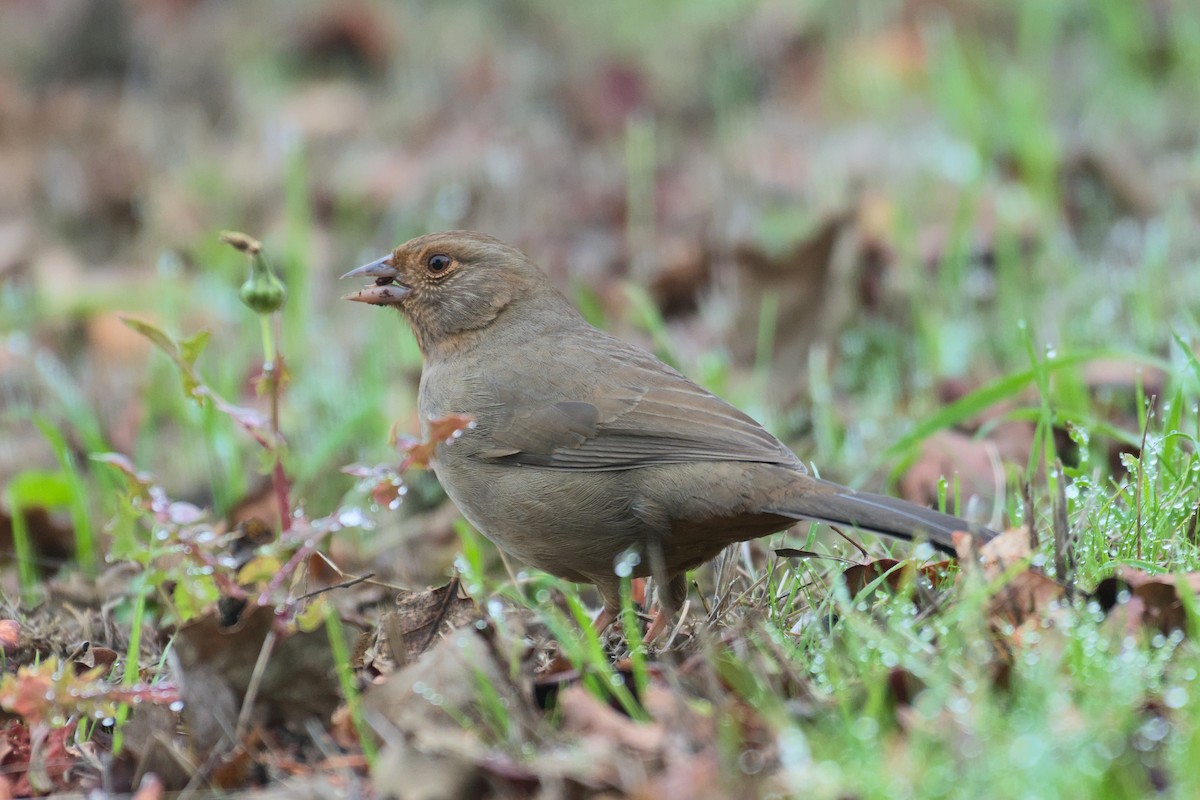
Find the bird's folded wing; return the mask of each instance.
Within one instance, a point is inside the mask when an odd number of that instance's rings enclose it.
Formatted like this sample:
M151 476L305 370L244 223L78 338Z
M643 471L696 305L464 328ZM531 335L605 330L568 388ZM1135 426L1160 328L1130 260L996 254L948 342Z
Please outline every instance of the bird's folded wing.
M492 431L492 447L480 451L477 455L510 463L565 470L608 471L671 463L730 461L770 463L802 469L795 455L750 417L655 360L651 363L625 363L616 371L584 383L587 389L576 393L585 396L533 401L519 382L501 382L513 388L498 391L521 395L496 397L501 408L522 410L508 414Z

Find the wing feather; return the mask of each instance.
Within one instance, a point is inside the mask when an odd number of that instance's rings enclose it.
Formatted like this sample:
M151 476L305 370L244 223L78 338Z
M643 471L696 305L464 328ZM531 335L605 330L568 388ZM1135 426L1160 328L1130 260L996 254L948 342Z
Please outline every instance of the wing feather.
M495 460L554 469L594 471L624 470L658 464L719 461L762 462L803 469L795 455L753 419L638 348L602 334L595 347L568 360L575 380L538 384L546 396L533 397L529 381L497 369L492 387L501 416L492 428L489 446L482 447L478 455ZM555 384L577 387L569 395Z

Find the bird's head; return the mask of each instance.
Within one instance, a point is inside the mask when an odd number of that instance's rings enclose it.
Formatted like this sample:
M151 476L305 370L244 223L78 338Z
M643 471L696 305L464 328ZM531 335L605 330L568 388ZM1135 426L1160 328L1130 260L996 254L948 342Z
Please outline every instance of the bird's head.
M544 274L525 254L493 237L471 231L451 231L424 235L400 245L389 254L345 274L343 278L358 277L374 279L374 283L346 296L342 299L382 306L394 306L406 316L427 356L435 350L454 346L455 340L487 327L511 304L521 299L555 292Z

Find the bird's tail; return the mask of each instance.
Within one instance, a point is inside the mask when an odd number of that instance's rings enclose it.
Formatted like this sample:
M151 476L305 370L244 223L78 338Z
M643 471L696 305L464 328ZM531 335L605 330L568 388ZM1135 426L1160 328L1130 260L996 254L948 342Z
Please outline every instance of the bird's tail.
M956 552L952 538L953 532L965 532L974 536L980 544L998 535L995 531L948 514L892 497L856 491L827 481L812 479L812 490L803 493L794 501L767 509L771 513L798 519L810 519L836 525L844 525L905 540L925 539L938 549L952 554Z

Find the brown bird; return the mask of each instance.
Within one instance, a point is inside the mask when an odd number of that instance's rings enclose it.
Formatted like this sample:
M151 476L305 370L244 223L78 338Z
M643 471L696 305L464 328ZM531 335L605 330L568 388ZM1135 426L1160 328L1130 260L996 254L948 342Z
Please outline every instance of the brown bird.
M374 283L344 299L398 308L414 331L424 358L417 405L424 421L452 414L468 414L476 424L451 443L438 444L433 466L442 486L466 519L503 550L530 565L569 580L595 584L606 604L597 625L607 624L619 608L618 560L635 560L634 576L655 576L662 609L646 639L660 631L686 595L685 572L712 558L727 545L781 531L801 520L816 520L907 539L924 538L940 549L953 552L951 533L968 530L984 541L995 534L958 518L894 498L861 492L811 476L796 455L756 421L639 348L591 326L525 254L492 237L475 232L453 231L420 236L342 277L374 277Z

